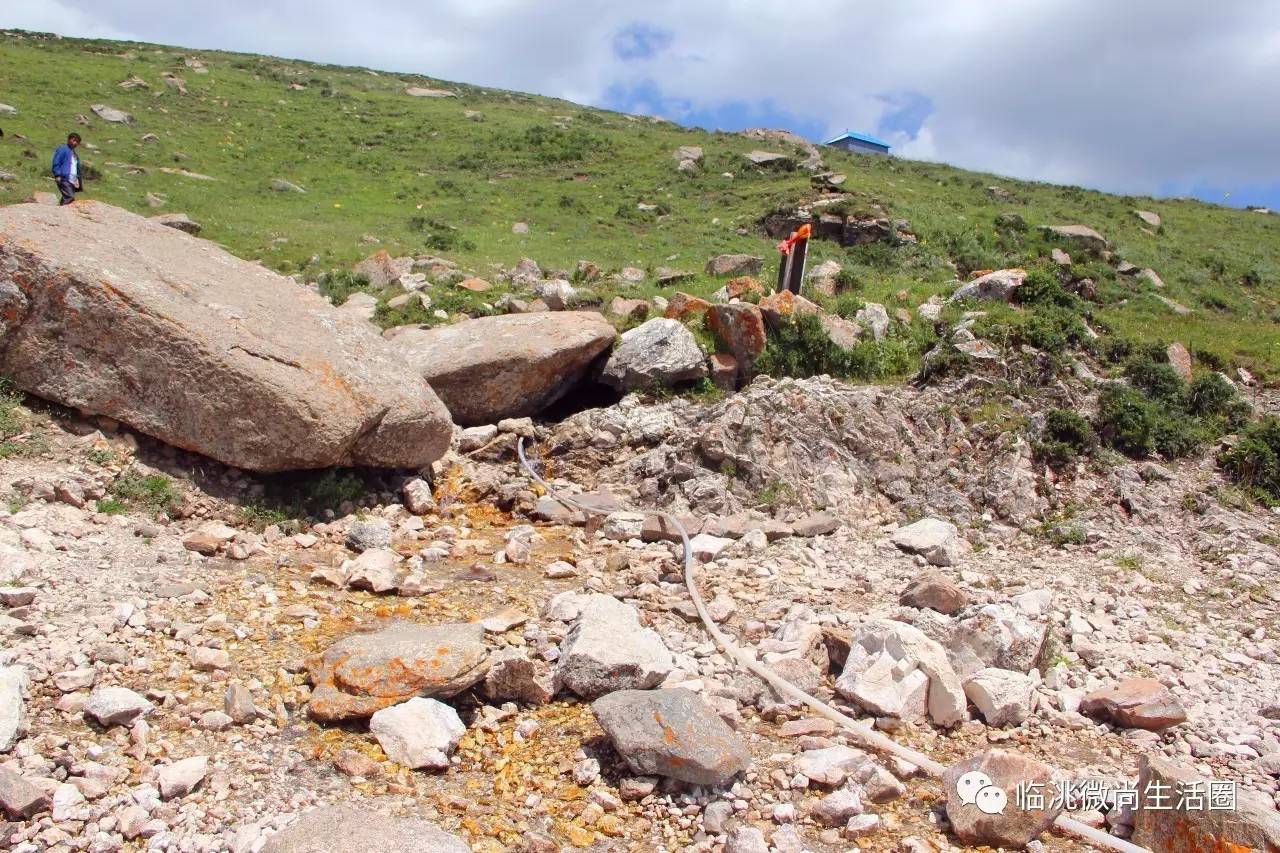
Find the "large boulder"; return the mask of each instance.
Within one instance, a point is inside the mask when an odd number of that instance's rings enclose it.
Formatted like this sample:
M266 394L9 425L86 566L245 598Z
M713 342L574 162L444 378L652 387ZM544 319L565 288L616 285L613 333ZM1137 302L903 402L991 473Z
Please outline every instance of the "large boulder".
M674 668L673 657L654 630L641 627L635 608L608 595L593 594L587 597L575 622L562 644L556 675L556 682L581 697L591 699L619 690L646 689L657 686Z
M168 443L242 468L265 471L357 465L421 468L440 457L447 448L452 432L449 414L425 382L400 360L372 326L333 308L325 299L258 265L238 259L211 243L109 205L87 201L60 208L29 204L0 208L0 371L29 393L90 413L109 416Z
M24 694L27 684L27 674L25 669L19 665L9 667L0 667L0 753L7 752L15 743L24 720Z
M966 696L972 701L987 724L993 726L1020 725L1030 714L1032 705L1035 682L1031 677L1023 673L995 668L985 668L975 673L964 682Z
M725 343L740 365L750 365L764 350L768 341L762 313L758 306L748 303L733 303L712 306L707 313L707 324Z
M1162 224L1162 220L1159 214L1150 211L1138 210L1133 210L1134 215L1143 222L1153 228L1160 228Z
M370 718L369 729L389 758L400 765L413 769L448 769L450 758L467 729L454 709L434 699L415 697L403 703L377 711Z
M487 654L483 641L483 627L478 623L429 625L400 623L370 634L351 635L336 642L320 655L307 659L306 664L314 687L309 704L310 715L323 722L368 717L378 711L418 696L429 698L447 698L462 692L483 679L487 670Z
M624 333L605 365L600 377L601 382L620 391L669 386L702 378L707 375L706 358L691 331L676 319L654 318Z
M373 287L384 287L398 281L401 277L410 273L413 269L414 259L410 257L393 258L385 249L377 251L355 265L352 270L355 274L364 276Z
M561 311L484 317L433 328L403 327L390 334L391 342L422 375L445 403L457 424L467 426L493 423L501 419L533 415L560 398L581 379L594 359L610 347L615 338L615 330L600 313L585 311Z
M134 122L133 115L125 111L114 108L104 104L93 104L90 109L93 113L103 120L112 123L119 123L130 124Z
M1047 625L1042 621L1030 618L1012 605L1005 603L992 603L966 609L951 619L925 611L917 612L910 621L945 648L954 669L964 678L984 668L993 667L1026 673L1038 663L1047 635Z
M331 806L317 809L306 814L284 830L269 837L261 853L330 853L339 849L345 853L469 853L471 847L461 839L444 831L434 824L421 819L389 817L373 811L353 806Z
M694 693L683 689L627 690L608 694L592 703L593 713L619 753L636 774L660 775L697 785L722 786L750 765L751 756L744 743L714 711Z

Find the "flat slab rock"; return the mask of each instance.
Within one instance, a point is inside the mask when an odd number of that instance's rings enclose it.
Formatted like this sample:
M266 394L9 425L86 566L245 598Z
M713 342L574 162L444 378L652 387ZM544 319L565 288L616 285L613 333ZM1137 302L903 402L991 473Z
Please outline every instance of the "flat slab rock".
M617 332L600 313L588 311L560 311L483 317L433 328L403 327L390 332L391 345L426 379L460 425L469 426L493 423L501 419L534 415L558 399L584 376L591 363L613 343Z
M304 815L288 827L267 840L262 853L333 853L338 850L348 853L469 853L472 848L465 841L424 820L409 818L394 818L366 809L349 806L336 806L317 809Z
M1130 678L1112 686L1095 691L1082 698L1080 705L1081 713L1107 720L1121 727L1159 731L1187 721L1187 715L1181 703L1164 684L1152 678Z
M151 702L128 688L117 686L96 687L90 695L84 707L84 713L106 728L115 725L129 726L140 717L148 714L155 709Z
M487 670L487 652L483 642L483 627L478 623L430 625L399 623L374 633L351 635L336 642L320 655L308 659L306 663L314 686L308 712L316 719L328 722L368 717L378 711L415 697L448 698L480 682Z
M24 204L0 207L0 370L25 391L89 413L109 416L165 442L249 470L272 471L351 465L421 468L442 456L453 433L447 411L423 379L405 364L372 326L332 307L324 298L259 265L236 258L213 243L104 203L84 201L64 207Z
M722 786L749 766L751 757L744 743L714 711L693 692L677 689L618 691L596 700L591 710L617 750L634 772L644 775L660 775L697 785Z

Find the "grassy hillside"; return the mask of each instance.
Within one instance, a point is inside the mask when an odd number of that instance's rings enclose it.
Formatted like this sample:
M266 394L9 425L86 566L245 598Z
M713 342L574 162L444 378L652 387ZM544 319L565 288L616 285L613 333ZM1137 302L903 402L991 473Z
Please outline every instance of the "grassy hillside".
M53 189L46 176L51 149L73 128L85 137L84 159L98 177L87 186L89 195L145 213L182 210L205 225L204 236L281 271L314 276L350 264L377 248L364 237L376 237L391 253L441 254L483 273L530 255L545 267L569 269L582 257L614 270L624 265L700 269L708 256L726 251L776 255L753 225L763 213L811 193L806 172L779 173L746 167L744 152L779 147L733 134L707 133L549 99L404 75L254 56L111 42L43 38L13 33L0 35L0 101L17 107L17 116L1 116L0 169L17 177L0 185L0 202L22 201L33 191ZM1051 247L1034 226L1051 223L1085 223L1107 236L1123 259L1159 271L1165 290L1118 276L1102 262L1080 265L1100 285L1091 323L1104 333L1150 341L1182 341L1208 365L1241 365L1274 382L1280 373L1280 218L1189 201L1141 199L1000 178L933 164L854 155L824 150L827 167L846 174L857 205L878 205L909 222L918 244L843 249L831 243L815 246L815 262L834 257L851 269L859 297L910 308L934 293L949 293L955 271L1044 263ZM672 150L690 144L704 147L707 159L697 173L678 173ZM129 111L137 119L133 125L107 124L89 112L96 102ZM1146 234L1133 209L1155 210L1165 221L1160 231ZM404 93L406 86L447 88L457 97L417 99ZM275 177L306 187L304 194L271 190ZM1194 310L1180 317L1156 298L1157 292ZM996 224L1003 213L1018 213L1027 229ZM165 71L183 78L185 92L164 83ZM125 90L117 85L135 75L149 86ZM148 192L167 199L159 211L147 205ZM999 201L986 189L997 184L1013 198ZM517 221L529 223L528 234L511 233ZM207 74L185 64L198 57ZM200 173L206 181L162 168Z

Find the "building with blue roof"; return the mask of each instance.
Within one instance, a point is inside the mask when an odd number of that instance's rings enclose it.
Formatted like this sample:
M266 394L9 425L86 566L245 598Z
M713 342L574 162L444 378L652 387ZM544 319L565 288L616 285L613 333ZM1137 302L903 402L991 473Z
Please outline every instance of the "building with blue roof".
M889 143L873 136L846 130L844 133L826 142L825 144L858 153L867 153L887 155L891 149Z

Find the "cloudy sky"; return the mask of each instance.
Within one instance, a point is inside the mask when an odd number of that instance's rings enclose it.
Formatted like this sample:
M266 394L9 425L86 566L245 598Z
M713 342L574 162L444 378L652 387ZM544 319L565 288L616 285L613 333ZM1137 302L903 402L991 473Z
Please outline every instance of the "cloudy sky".
M0 7L0 26L253 52L373 67L550 95L709 128L786 127L818 141L847 128L875 134L893 143L895 153L1012 175L1131 193L1196 196L1216 202L1280 206L1280 4L1271 0L908 0L833 0L809 4L771 0L648 0L644 4L594 0L249 0L176 5L170 0L18 0Z

